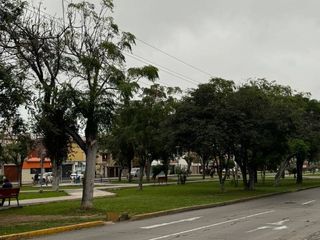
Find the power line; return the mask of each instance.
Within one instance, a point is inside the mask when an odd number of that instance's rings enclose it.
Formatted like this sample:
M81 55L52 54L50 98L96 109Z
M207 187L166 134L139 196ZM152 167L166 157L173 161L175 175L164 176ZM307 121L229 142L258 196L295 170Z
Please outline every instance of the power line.
M211 76L213 75L195 66L188 63L183 60L181 60L181 59L174 56L173 55L166 52L161 49L154 46L150 44L143 40L136 37L136 41L137 40L142 43L162 53L165 55L170 57L181 63L183 63L185 65L190 67L191 68L209 76L209 77L213 77Z
M212 74L208 73L207 71L203 70L198 67L191 64L163 50L145 41L140 38L135 37L135 39L144 44L150 47L173 59L197 71L209 76L211 78L213 77ZM68 3L72 3L68 0L62 0L65 1ZM120 30L124 32L126 32L121 29Z
M147 64L151 64L156 66L157 67L161 70L167 73L184 81L186 81L193 84L201 84L201 82L196 81L185 76L181 74L169 69L165 67L150 61L142 57L132 54L125 52L124 53L124 54L139 61Z
M164 66L154 63L151 61L147 59L140 56L135 55L124 52L124 54L137 60L144 63L151 64L156 66L163 71L167 73L184 81L186 81L193 84L201 84L201 82L192 79L182 74L172 70ZM171 55L166 53L160 49L157 48L147 43L142 40L138 39L140 41L151 47L152 47L160 51L169 56L174 58L179 61L182 62L187 65L199 71L199 69ZM40 11L42 16L46 18L57 22L57 20L61 21L62 19L61 18L57 18L43 11L39 10L38 9L39 13ZM26 7L26 9L35 13L37 13L35 7L33 7L33 9ZM69 3L71 2L67 0L63 0ZM203 72L206 74L211 76L210 74ZM163 82L158 81L158 82L163 84ZM62 27L62 24L58 22L58 25L59 23Z

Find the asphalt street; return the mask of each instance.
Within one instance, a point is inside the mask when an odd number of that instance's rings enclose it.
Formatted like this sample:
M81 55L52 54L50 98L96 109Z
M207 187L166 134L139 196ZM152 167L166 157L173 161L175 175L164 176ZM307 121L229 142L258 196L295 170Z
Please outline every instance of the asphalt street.
M97 240L158 240L162 239L166 240L179 239L187 240L192 239L203 240L207 239L222 240L245 240L252 239L257 240L261 239L274 240L316 240L320 239L320 188L308 190L274 196L226 206L187 212L171 215L137 221L128 221L105 226L81 230L42 237L36 239L47 239L80 240L84 239Z

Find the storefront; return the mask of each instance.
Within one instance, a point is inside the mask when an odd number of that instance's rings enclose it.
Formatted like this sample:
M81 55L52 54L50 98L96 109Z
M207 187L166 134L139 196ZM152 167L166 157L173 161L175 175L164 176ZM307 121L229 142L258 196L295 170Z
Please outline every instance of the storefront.
M46 158L44 159L43 163L42 163L40 158L34 157L32 158L30 158L24 161L22 167L22 183L29 183L33 181L33 178L36 173L41 174L41 169L43 169L43 173L52 171L52 165L50 159Z

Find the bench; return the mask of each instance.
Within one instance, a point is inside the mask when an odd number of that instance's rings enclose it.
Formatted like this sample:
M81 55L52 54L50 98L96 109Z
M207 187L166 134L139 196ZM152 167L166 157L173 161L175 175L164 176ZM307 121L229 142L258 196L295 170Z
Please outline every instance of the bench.
M19 206L19 201L18 197L19 197L20 188L0 188L0 198L1 200L0 205L2 201L2 199L6 199L7 197L8 201L8 206L10 206L11 197L12 198L16 198L18 206Z

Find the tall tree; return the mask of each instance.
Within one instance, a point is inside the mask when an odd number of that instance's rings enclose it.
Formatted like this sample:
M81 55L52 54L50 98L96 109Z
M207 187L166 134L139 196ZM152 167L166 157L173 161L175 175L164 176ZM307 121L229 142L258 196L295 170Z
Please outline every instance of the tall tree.
M47 153L53 163L55 173L61 165L62 159L55 152L60 151L60 147L65 148L67 145L67 136L65 131L61 130L62 119L56 120L62 116L59 113L59 105L57 105L58 83L58 78L64 65L64 58L63 53L65 49L64 39L64 35L66 28L58 23L53 19L42 16L40 6L36 11L28 8L27 2L18 0L11 0L7 1L1 0L0 17L0 47L3 54L7 59L11 63L21 72L25 72L28 79L33 82L32 86L34 90L39 90L39 95L38 99L34 99L36 111L34 111L38 126L45 139L45 146L48 151ZM56 178L54 188L57 189L59 177L58 171L54 176ZM59 147L51 143L53 142L59 142Z
M232 120L229 116L230 114L227 105L228 96L233 93L235 87L233 82L218 78L212 78L209 83L199 85L197 89L191 91L189 96L183 99L176 112L171 119L171 128L173 139L175 139L175 144L179 145L187 152L193 151L198 153L201 158L203 173L203 178L205 178L207 164L209 160L213 158L218 169L221 188L222 190L226 176L226 170L224 176L222 176L223 169L228 166L225 162L225 156L229 155L228 159L230 159L232 153L230 149L230 139L233 133L229 131Z
M303 180L303 166L305 161L312 161L319 152L319 132L320 128L319 119L319 102L315 100L311 100L309 96L305 94L298 94L294 96L295 107L294 111L297 112L295 122L295 130L292 134L289 140L289 146L292 153L296 160L296 164L297 176L296 180L297 184L302 184Z
M252 81L239 87L237 91L230 98L229 106L234 118L233 126L233 133L234 139L233 148L235 159L241 170L242 174L243 183L246 189L253 190L257 177L257 170L261 163L260 160L265 160L261 157L262 146L267 143L265 141L268 136L272 136L272 132L276 130L276 128L268 127L270 123L269 115L272 108L266 91L265 90L264 80L260 80L263 82L257 81ZM249 179L247 179L247 174L249 175Z
M66 37L66 41L68 49L67 53L70 59L69 63L68 74L73 77L69 84L69 95L73 101L74 107L73 111L77 119L83 124L85 139L81 138L80 133L73 129L67 128L67 132L71 135L73 139L86 154L86 167L81 205L84 209L92 207L94 181L96 156L98 147L98 138L99 130L105 129L110 129L115 105L120 101L126 99L130 96L133 89L137 88L136 80L143 76L153 80L158 77L156 68L149 66L141 68L134 68L124 71L125 58L122 51L131 51L131 45L134 44L134 36L126 32L120 32L117 26L110 15L113 9L113 2L109 0L102 1L100 10L96 11L95 6L91 3L87 2L83 2L76 4L70 4L68 8L69 29Z

